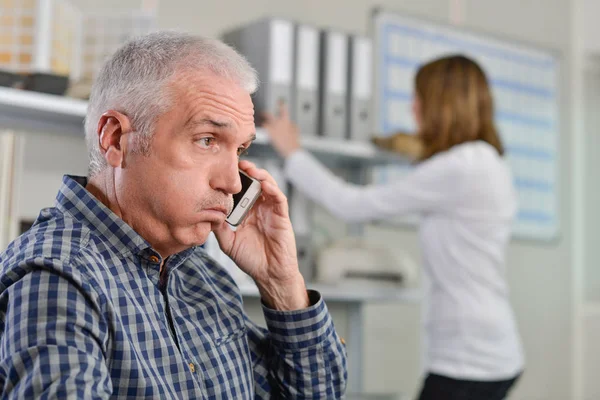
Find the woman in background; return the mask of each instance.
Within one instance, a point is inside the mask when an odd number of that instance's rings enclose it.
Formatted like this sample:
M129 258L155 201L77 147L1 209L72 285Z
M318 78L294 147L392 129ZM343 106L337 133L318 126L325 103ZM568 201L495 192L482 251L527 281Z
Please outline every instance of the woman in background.
M416 75L413 111L418 131L414 139L399 134L378 144L415 155L418 162L406 177L398 181L381 185L359 186L348 184L335 176L300 146L297 127L291 122L284 106L278 117L266 115L264 125L275 148L285 160L285 177L297 188L332 214L348 222L364 222L387 219L415 212L421 216L419 233L422 250L427 294L424 320L427 375L420 395L420 400L503 400L524 369L524 358L520 338L511 306L505 273L505 256L516 206L516 198L510 172L502 157L504 150L493 122L493 101L485 74L474 61L459 55L439 59L422 66Z

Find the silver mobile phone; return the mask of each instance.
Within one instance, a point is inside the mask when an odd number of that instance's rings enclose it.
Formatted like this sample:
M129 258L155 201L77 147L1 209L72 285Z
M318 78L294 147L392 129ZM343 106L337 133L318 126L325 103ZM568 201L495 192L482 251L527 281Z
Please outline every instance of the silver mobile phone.
M255 202L261 194L261 185L259 181L249 176L240 170L239 173L242 185L242 190L233 196L234 204L233 208L226 220L231 226L238 226L243 220Z

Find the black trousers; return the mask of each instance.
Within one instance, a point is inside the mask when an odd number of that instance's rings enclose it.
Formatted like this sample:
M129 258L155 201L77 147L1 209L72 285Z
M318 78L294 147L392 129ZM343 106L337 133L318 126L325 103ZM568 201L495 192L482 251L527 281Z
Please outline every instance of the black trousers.
M430 373L425 379L419 400L502 400L506 398L509 392L520 376L519 375L512 379L501 381L473 381L452 379L447 377Z

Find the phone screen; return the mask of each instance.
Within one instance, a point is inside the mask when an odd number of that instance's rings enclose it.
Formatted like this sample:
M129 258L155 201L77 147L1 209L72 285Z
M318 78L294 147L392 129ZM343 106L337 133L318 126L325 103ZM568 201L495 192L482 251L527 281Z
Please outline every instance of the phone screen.
M244 174L240 172L239 174L241 179L242 186L242 190L238 193L233 195L234 205L234 210L243 197L245 193L251 185L252 184L252 180Z
M261 191L260 181L251 178L241 171L239 171L240 179L242 186L242 190L238 193L232 196L234 204L231 212L226 219L228 223L233 226L238 226L243 220L255 202L259 198Z

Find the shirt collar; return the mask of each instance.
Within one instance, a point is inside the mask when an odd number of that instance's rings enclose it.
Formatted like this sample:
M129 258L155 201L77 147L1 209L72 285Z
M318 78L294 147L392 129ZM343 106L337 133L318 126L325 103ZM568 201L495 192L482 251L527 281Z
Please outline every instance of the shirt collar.
M72 215L94 233L106 241L119 253L130 252L136 255L145 255L149 258L153 255L159 255L152 248L150 244L129 225L95 197L86 189L87 181L86 177L65 175L56 198L56 207L62 211ZM186 250L178 255L188 254Z

